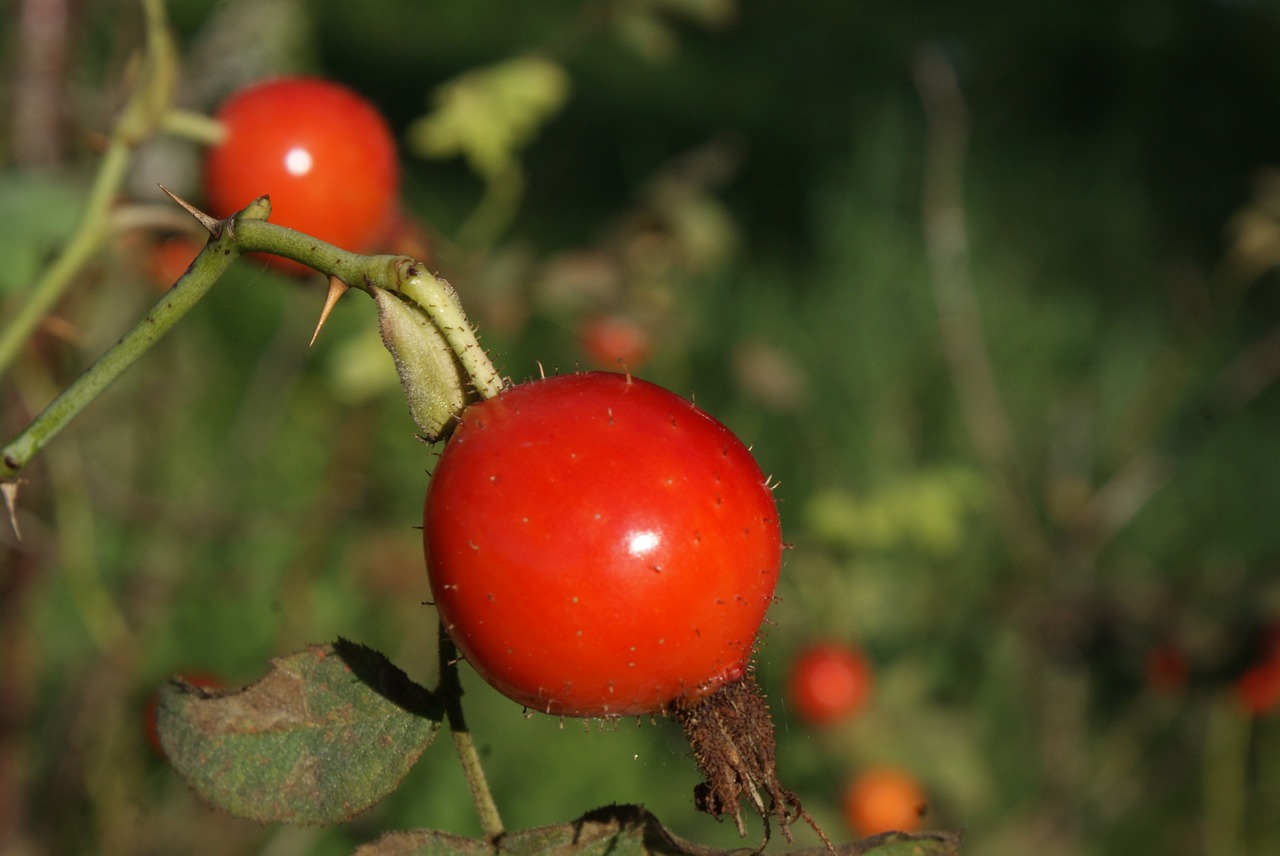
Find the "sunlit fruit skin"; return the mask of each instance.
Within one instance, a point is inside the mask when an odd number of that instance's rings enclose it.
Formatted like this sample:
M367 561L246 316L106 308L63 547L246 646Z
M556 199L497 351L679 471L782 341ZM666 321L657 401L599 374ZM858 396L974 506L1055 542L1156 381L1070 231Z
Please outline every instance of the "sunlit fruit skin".
M384 118L370 102L343 86L321 79L291 76L258 83L232 94L214 115L225 127L224 140L206 150L203 173L206 204L214 216L227 217L265 193L272 202L270 220L353 252L368 252L387 231L397 208L399 172L395 140ZM310 269L274 255L265 257L274 268L293 274L306 274Z
M665 710L673 701L697 699L742 676L777 583L782 551L775 499L751 453L725 426L681 397L642 380L622 374L591 372L548 378L520 385L467 409L433 472L424 509L424 540L433 599L446 628L469 663L496 689L533 711L580 717L645 714Z

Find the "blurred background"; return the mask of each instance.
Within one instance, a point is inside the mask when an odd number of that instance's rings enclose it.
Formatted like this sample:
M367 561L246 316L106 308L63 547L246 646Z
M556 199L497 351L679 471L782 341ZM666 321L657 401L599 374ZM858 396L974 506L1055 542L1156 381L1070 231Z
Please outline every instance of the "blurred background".
M847 840L844 789L859 772L887 764L912 775L928 798L927 828L964 829L968 854L1280 853L1280 292L1280 8L1261 0L993 3L706 0L366 0L187 0L168 5L182 57L181 106L205 113L243 83L286 71L323 75L356 89L382 108L402 143L404 227L397 240L453 281L499 368L513 379L624 362L636 373L695 399L741 435L776 482L789 551L756 666L777 718L781 777L836 839ZM419 682L434 682L435 628L416 527L434 452L418 441L365 298L343 300L314 347L306 347L325 289L241 261L180 326L27 468L17 516L24 540L0 531L0 854L341 854L389 829L428 827L474 836L480 831L449 740L438 740L395 794L356 821L333 829L265 828L202 805L148 745L144 711L155 688L178 671L243 686L261 675L269 658L342 636L380 649ZM0 173L0 305L6 320L76 221L144 34L139 3L9 0L4 6ZM508 829L565 822L605 802L642 802L678 834L708 845L740 846L734 830L692 810L696 770L674 723L586 723L525 715L465 669L466 706ZM163 240L186 229L157 199L157 181L198 202L198 148L162 137L136 151L119 211L170 213L125 219L0 381L0 425L6 440L138 318L177 274L158 268ZM786 691L792 662L817 639L861 651L874 676L866 704L831 723L807 723Z

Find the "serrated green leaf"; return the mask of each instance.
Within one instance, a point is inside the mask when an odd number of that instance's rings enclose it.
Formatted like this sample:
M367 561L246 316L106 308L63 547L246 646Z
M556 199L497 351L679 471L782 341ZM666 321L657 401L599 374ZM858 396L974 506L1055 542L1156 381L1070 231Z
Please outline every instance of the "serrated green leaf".
M210 692L176 679L160 690L157 709L157 727L167 758L195 791L211 803L235 815L264 822L329 824L346 821L390 793L417 761L438 730L443 711L436 699L375 651L341 640L333 645L317 646L272 661L267 675L244 690Z

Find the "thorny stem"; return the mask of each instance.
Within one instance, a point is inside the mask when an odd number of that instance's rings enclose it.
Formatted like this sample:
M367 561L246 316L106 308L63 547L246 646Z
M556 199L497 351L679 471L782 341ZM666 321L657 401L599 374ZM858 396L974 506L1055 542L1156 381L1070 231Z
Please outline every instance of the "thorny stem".
M495 842L505 831L470 732L466 724L461 704L462 690L458 672L459 653L442 622L438 629L440 677L436 693L444 702L446 715L458 754L474 800L485 840Z
M145 316L52 402L4 448L0 464L0 479L10 480L87 405L99 395L166 333L203 297L239 254L233 236L234 228L224 228L220 236L211 239L173 288L164 294Z
M12 485L21 469L83 409L147 351L199 301L238 256L252 252L269 252L298 261L366 292L378 287L406 294L440 328L481 397L494 397L503 387L503 381L479 343L449 284L425 272L419 263L406 256L362 256L265 220L271 209L267 197L260 197L242 211L221 222L189 208L212 232L212 237L185 274L132 329L80 376L0 452L0 481ZM5 496L12 506L12 492Z
M252 221L241 224L237 230L237 245L244 252L270 252L300 262L356 288L369 292L377 287L400 293L417 305L443 335L481 398L493 398L505 387L504 381L481 346L452 286L446 281L427 272L421 263L407 256L361 256L293 230L263 221Z

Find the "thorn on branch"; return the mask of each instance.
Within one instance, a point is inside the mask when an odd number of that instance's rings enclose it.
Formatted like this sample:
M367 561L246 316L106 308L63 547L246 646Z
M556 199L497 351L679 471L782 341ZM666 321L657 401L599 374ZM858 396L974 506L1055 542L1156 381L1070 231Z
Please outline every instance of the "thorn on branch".
M159 185L161 190L199 222L209 233L214 238L220 237L223 226L222 221L212 217L177 195L163 185Z
M333 308L341 297L349 290L349 286L336 276L331 275L328 280L328 289L319 319L308 346L313 346L322 328L326 322Z
M0 493L3 497L11 526L18 541L22 542L22 535L17 516L17 497L19 484L17 480L0 483Z

